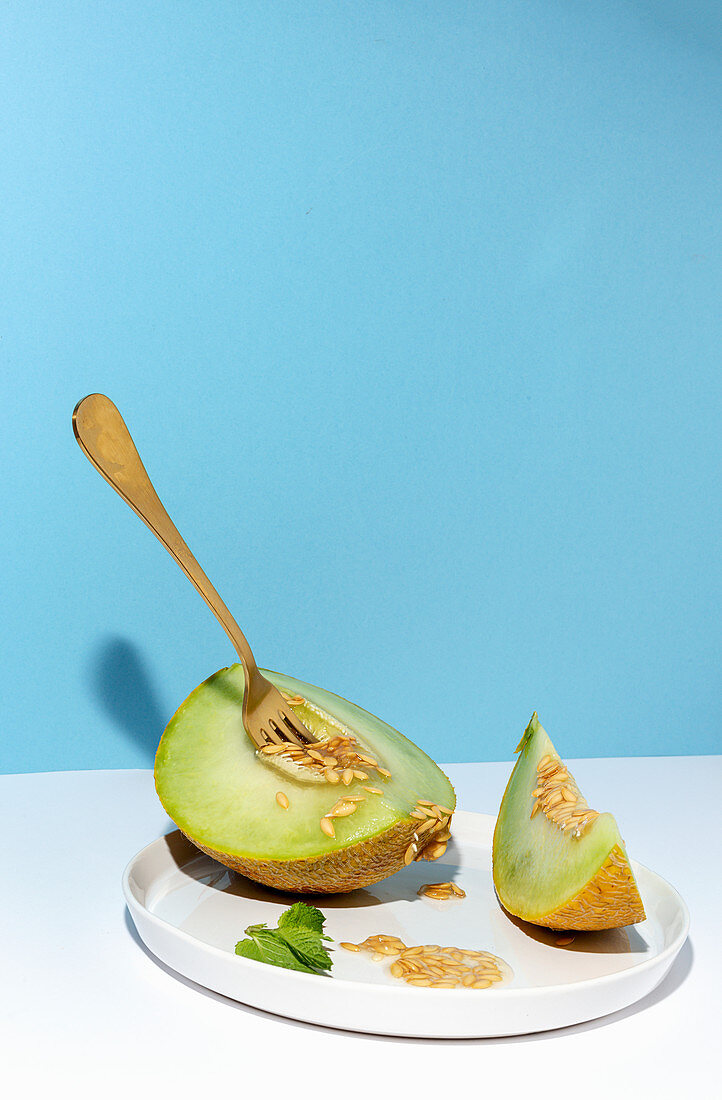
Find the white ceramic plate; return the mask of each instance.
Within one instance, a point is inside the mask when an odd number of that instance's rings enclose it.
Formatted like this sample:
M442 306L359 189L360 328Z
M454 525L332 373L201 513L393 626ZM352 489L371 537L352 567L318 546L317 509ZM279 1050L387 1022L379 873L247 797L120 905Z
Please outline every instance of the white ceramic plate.
M327 915L325 932L333 938L331 976L307 975L240 958L233 951L248 924L263 922L275 927L279 913L299 897L272 892L237 875L198 851L178 831L156 841L136 855L124 872L123 891L138 932L150 951L171 968L200 985L257 1008L302 1021L357 1031L415 1037L483 1037L521 1034L557 1028L596 1018L626 1007L652 991L665 976L688 935L688 912L676 890L642 865L632 864L648 917L643 924L603 933L578 933L570 946L557 946L558 934L511 920L498 904L491 879L491 848L494 818L460 811L454 816L454 836L442 860L412 865L376 886L344 895L307 898ZM509 981L486 990L413 988L390 976L389 962L374 962L368 953L351 953L335 945L342 941L359 942L377 933L398 935L408 946L429 943L488 950L506 960L514 974ZM466 892L465 900L435 901L417 896L421 883L452 879Z

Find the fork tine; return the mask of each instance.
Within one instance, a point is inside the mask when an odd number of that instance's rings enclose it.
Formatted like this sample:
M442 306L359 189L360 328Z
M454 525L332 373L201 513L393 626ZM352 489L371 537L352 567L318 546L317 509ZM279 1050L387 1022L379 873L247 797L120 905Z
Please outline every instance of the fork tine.
M267 724L268 728L262 728L261 732L268 743L278 744L282 744L288 739L282 737L273 720L269 720Z
M303 745L311 743L314 739L310 732L300 720L295 715L292 717L284 710L279 711L280 716L288 727L294 737L300 741Z
M284 712L280 712L280 716L287 726L291 733L295 734L297 732L295 727L292 721L288 715Z
M277 721L275 718L269 717L268 724L274 735L277 739L277 743L287 744L291 743L287 732Z

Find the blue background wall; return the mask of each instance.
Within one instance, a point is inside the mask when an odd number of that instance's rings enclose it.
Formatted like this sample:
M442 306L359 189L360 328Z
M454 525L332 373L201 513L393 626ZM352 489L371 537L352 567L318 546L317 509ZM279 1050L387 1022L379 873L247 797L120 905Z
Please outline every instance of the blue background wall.
M259 3L9 3L0 12L2 474L2 759L4 771L148 765L165 721L193 686L233 657L220 629L169 557L82 457L71 434L71 409L84 393L104 390L120 405L164 502L250 638L261 662L352 697L446 760L508 759L533 708L568 756L720 751L720 479L720 137L722 26L719 4L633 2Z

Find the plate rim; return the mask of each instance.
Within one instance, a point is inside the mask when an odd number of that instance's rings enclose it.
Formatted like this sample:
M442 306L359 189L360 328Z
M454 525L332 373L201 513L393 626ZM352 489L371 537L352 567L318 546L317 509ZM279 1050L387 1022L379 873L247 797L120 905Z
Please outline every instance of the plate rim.
M671 943L657 953L629 967L596 977L551 985L494 989L494 999L501 997L506 1001L533 998L582 994L588 989L608 988L632 975L640 975L651 969L661 968L668 959L672 962L688 938L690 923L689 909L675 887L659 874L635 860L630 860L633 871L640 869L660 881L673 896L682 913L682 927ZM145 845L126 864L121 880L125 901L132 915L134 910L138 911L158 929L211 956L226 961L232 958L241 964L241 971L249 966L251 974L258 974L268 969L268 964L242 957L199 939L160 917L135 897L130 884L130 876L134 867L149 850L162 844L170 833L166 833ZM328 989L329 979L340 992L358 991L360 987L382 990L385 996L416 999L420 996L427 998L429 994L445 995L449 990L428 988L422 990L373 982L360 982L327 974L321 975L284 970L285 977L293 983L304 983L311 979ZM481 824L495 821L494 815L468 811L456 811L455 817L461 819L460 824ZM463 988L452 991L457 995L461 994L478 1002L478 991ZM199 856L207 855L198 849Z

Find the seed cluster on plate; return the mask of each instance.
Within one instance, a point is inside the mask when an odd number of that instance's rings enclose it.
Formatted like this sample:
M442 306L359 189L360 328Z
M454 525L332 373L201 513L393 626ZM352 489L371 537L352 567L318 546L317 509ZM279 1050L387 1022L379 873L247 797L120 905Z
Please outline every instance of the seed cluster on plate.
M531 813L532 819L540 809L549 821L558 826L563 831L579 837L590 823L600 815L590 808L581 794L573 777L558 757L547 754L540 759L537 765L537 785L532 793L534 802Z
M340 946L346 950L354 952L366 951L371 953L374 961L380 961L389 956L395 956L407 949L405 944L399 937L383 934L368 936L362 943L341 942Z
M369 937L360 944L344 942L339 945L349 951L370 951L375 962L390 957L396 957L390 967L390 974L412 986L442 989L486 989L503 980L503 961L489 952L453 947L442 947L438 945L423 945L409 948L396 936L381 934Z
M414 830L413 839L405 851L404 862L407 866L413 861L422 859L430 861L437 859L445 853L450 836L450 823L453 810L425 799L419 799L409 816L420 824Z
M465 891L456 884L450 881L438 883L430 883L422 885L417 892L418 896L423 896L437 900L462 899L466 897Z

